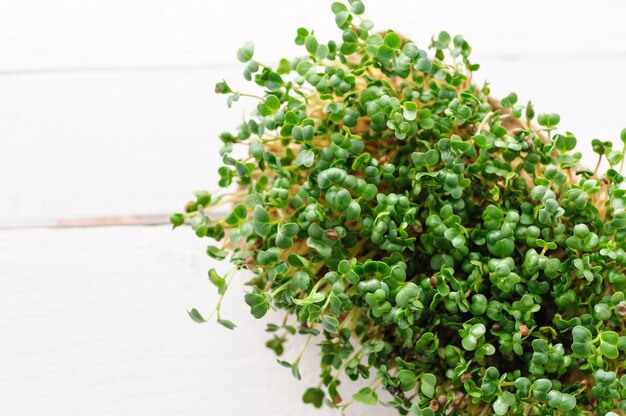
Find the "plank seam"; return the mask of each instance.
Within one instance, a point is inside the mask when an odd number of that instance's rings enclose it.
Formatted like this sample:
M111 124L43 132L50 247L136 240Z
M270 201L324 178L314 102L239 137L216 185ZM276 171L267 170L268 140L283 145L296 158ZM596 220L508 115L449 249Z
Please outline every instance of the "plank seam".
M156 214L154 215L138 215L116 216L107 216L87 218L77 218L15 223L0 223L0 231L31 229L64 229L83 228L106 227L140 227L153 226L170 225L169 214ZM227 212L216 211L212 211L211 219L217 219L222 218Z
M0 76L58 75L90 74L105 73L162 72L188 72L212 70L229 70L240 69L243 67L235 63L231 64L203 64L199 64L128 66L94 67L71 67L20 69L14 69L0 70ZM601 59L620 59L626 57L626 50L624 51L591 52L579 53L549 54L539 53L513 54L485 54L481 55L481 60L504 61L522 61L536 59L542 59L555 60L588 58Z

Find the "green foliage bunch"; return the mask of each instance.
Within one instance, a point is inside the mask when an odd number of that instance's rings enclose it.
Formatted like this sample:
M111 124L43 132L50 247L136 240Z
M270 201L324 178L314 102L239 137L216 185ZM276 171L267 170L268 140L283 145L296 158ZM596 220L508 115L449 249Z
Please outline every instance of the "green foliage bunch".
M220 302L237 270L248 269L253 275L245 301L254 317L261 318L271 309L286 312L284 320L267 326L271 338L267 345L280 356L289 336L299 333L307 337L301 354L278 361L300 377L298 364L307 346L317 344L321 353L320 383L305 391L304 402L345 410L353 401L395 407L403 415L546 415L615 414L626 412L626 298L626 192L621 188L624 150L612 150L612 142L593 141L593 150L611 166L605 173L581 168L574 135L558 130L558 114L535 114L531 104L521 105L513 93L501 100L492 99L488 86L472 84L472 74L480 66L470 61L471 48L463 38L442 32L430 43L431 54L393 31L374 32L360 0L331 5L342 40L323 42L307 29L299 28L295 40L307 53L272 68L255 60L253 43L244 44L236 56L245 64L244 77L264 90L260 96L233 91L225 81L217 84L216 91L227 96L229 106L242 97L259 100L255 110L234 133L221 134L220 193L198 192L182 213L171 216L174 227L188 222L198 237L215 240L206 253L215 259L229 259L234 269L222 277L214 268L208 272L220 295L215 312L220 323L231 329L235 325L220 315ZM340 382L367 378L369 384L351 397L343 397ZM226 204L231 209L222 219L209 216L209 209ZM198 323L207 321L195 308L189 313Z

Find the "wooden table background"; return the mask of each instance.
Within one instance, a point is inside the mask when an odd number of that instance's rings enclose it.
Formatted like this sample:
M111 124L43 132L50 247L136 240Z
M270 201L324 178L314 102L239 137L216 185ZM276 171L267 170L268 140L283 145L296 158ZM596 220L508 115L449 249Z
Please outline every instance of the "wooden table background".
M255 40L258 59L275 64L281 55L302 53L292 42L297 27L314 28L320 39L337 38L328 1L94 0L0 0L0 415L248 415L310 415L333 414L300 404L300 395L316 379L318 358L312 349L304 358L304 382L296 383L288 371L275 363L272 352L263 346L266 336L262 323L255 322L242 300L243 286L239 281L225 301L224 315L240 325L233 333L215 324L196 325L185 312L193 306L207 312L217 298L205 275L210 262L203 253L205 245L183 229L172 232L168 226L33 228L62 219L121 216L160 216L180 209L193 190L211 188L216 178L218 134L235 126L249 104L241 103L228 112L223 98L212 93L215 82L225 78L238 87L243 85L234 51L247 40ZM426 47L431 35L443 30L464 35L482 66L477 78L491 80L494 93L501 97L515 90L522 101L532 98L539 112L560 112L563 127L577 135L586 163L596 163L589 146L592 137L618 142L619 132L626 124L626 8L624 2L575 0L507 2L492 0L391 1L369 0L366 13L382 29L392 27ZM353 415L395 414L354 407Z

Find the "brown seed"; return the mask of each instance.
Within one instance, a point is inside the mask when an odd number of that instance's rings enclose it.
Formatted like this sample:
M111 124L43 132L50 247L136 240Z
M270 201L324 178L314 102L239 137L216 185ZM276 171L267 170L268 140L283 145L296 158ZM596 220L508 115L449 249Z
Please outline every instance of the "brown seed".
M529 332L529 328L525 325L521 325L519 328L519 330L520 334L524 337L528 335Z
M468 381L472 379L472 376L470 374L466 373L463 373L460 378L462 382Z
M438 278L436 276L432 276L431 275L430 280L431 287L437 287L439 282L438 283Z
M437 400L439 403L439 404L443 406L447 401L447 396L443 394L442 394L440 395L439 395Z
M332 229L330 229L326 231L326 236L331 240L338 240L339 236L336 230Z
M190 212L190 211L195 203L195 201L191 201L187 202L184 208L186 212Z
M496 323L492 324L491 328L494 330L499 330L501 329L501 325L499 323Z
M384 154L386 155L384 155L379 158L379 162L380 164L384 164L388 162L389 158L388 155Z
M337 396L333 398L333 402L335 405L340 403L342 400L341 396Z
M626 316L626 304L622 302L620 303L619 303L616 309L617 313L621 316Z
M429 406L431 409L435 411L435 412L439 410L440 405L438 401L434 399L430 401Z
M246 267L250 270L254 270L256 265L255 260L253 256L247 256L246 259Z
M423 227L420 225L417 224L413 226L412 229L416 234L421 234L423 231Z

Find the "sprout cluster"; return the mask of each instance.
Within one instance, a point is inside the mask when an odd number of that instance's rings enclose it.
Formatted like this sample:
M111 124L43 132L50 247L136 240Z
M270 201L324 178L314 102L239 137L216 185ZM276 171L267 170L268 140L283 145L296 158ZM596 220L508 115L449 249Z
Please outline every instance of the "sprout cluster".
M228 97L228 106L243 97L259 101L255 112L233 133L221 134L223 165L219 168L221 193L198 192L183 212L171 216L174 227L189 223L198 237L214 240L206 254L232 262L233 270L222 277L213 269L208 273L220 296L214 311L220 324L232 329L236 325L220 316L220 302L237 270L249 269L254 275L244 299L254 317L261 318L271 309L286 312L283 321L267 326L272 338L266 344L280 356L290 335L301 334L307 338L300 355L278 360L299 378L299 361L309 345L318 345L321 353L320 383L304 392L304 402L345 410L352 402L395 407L402 414L423 415L615 415L626 411L626 274L626 192L621 188L624 150L613 150L611 142L592 142L599 159L595 171L580 167L574 135L558 130L558 114L535 114L531 104L520 104L514 92L500 101L491 97L488 85L472 84L472 74L480 66L470 61L471 48L463 38L442 32L431 40L431 54L393 31L373 32L371 21L360 18L365 8L360 0L334 4L331 8L342 40L323 42L310 30L299 28L295 42L307 51L304 57L281 61L276 69L255 61L252 42L237 51L246 79L263 88L262 97L235 91L225 82L218 83L215 91ZM367 379L369 384L351 397L342 397L341 381ZM210 217L209 210L217 205L232 207L224 218ZM209 320L194 308L189 314L197 323ZM603 158L611 167L605 172L598 172Z

